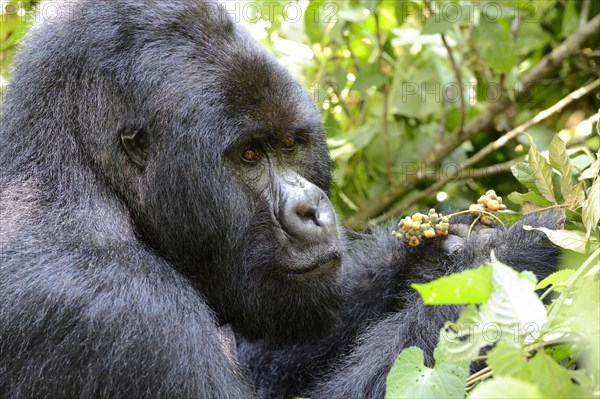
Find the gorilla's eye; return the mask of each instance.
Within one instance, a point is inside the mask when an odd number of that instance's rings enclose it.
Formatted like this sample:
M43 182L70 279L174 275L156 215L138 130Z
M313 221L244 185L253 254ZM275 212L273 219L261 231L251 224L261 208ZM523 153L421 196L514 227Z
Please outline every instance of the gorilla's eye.
M291 151L295 149L296 145L296 142L294 138L290 137L285 137L281 142L283 146L283 149L287 151Z
M248 163L254 163L259 160L260 156L260 153L255 147L251 146L247 146L242 152L241 156L243 160L244 161Z

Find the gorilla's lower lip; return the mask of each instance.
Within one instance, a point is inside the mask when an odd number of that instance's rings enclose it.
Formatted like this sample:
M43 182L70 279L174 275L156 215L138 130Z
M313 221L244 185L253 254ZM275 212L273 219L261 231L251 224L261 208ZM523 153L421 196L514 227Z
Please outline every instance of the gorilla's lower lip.
M307 266L303 267L299 267L291 268L287 270L288 274L293 275L301 275L309 273L321 268L330 266L338 262L341 257L340 253L336 252L331 253L319 258L314 262Z

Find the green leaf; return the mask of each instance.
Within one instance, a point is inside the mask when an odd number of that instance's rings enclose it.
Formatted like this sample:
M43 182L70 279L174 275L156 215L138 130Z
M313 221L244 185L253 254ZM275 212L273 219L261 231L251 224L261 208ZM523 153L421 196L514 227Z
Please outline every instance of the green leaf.
M395 16L399 26L407 22L410 16L412 16L420 20L422 17L422 13L421 8L417 2L410 0L396 0L394 4L395 4Z
M410 286L419 292L425 304L431 305L452 304L480 304L485 302L489 298L492 288L491 277L492 267L488 265L443 277L428 283L422 284L414 283Z
M439 356L442 361L454 364L459 366L468 367L473 359L478 356L482 347L488 344L483 338L480 326L482 326L483 322L475 305L471 304L465 308L456 322L446 322L444 326L440 331L440 335L437 347L439 351Z
M553 273L538 283L535 288L540 289L544 288L550 285L560 284L565 283L574 272L574 269L564 269Z
M600 159L597 159L596 161L592 163L589 167L582 172L579 178L580 180L589 179L593 179L597 177L600 173ZM600 123L597 124L600 125Z
M555 135L552 140L549 150L549 159L552 166L561 173L560 187L561 193L566 202L570 202L581 201L585 198L582 185L572 185L572 166L566 148L565 142L557 135Z
M600 219L600 178L596 178L593 183L588 193L588 198L584 202L582 208L582 220L586 229L587 237L590 237L591 233L594 229L598 228L598 223Z
M537 230L545 233L550 240L556 245L563 248L575 251L575 252L584 253L588 252L587 248L588 240L585 234L579 231L563 230L554 230L542 227L535 228L530 226L522 226L526 230Z
M525 360L526 354L521 345L517 342L511 339L504 339L499 342L488 354L487 364L491 367L495 377L500 376L513 377L525 380L529 379L530 372L528 368L528 364Z
M360 150L366 147L376 135L379 130L379 122L376 120L370 120L370 121L352 131L333 137L328 138L327 142L329 146L331 158L335 161L347 161Z
M434 65L431 63L419 67L417 71L408 75L401 73L402 68L396 68L396 73L390 88L389 100L390 112L396 114L414 118L424 119L432 115L439 115L443 110L442 102L438 97L440 93L439 82L440 78Z
M358 91L362 91L374 86L374 87L378 87L382 85L387 80L387 76L380 71L381 62L376 62L371 64L360 70L357 76L355 81L351 87L351 90Z
M323 6L324 2L312 0L305 11L304 24L305 31L311 43L320 43L322 39L322 32L323 18L320 16L324 14Z
M530 190L536 190L535 181L534 176L533 178L528 162L518 162L510 167L511 172L516 179L526 187Z
M492 264L492 278L493 290L488 301L480 307L480 314L484 324L493 323L510 330L517 328L516 333L523 335L530 333L531 327L539 330L545 323L547 319L545 307L539 299L535 292L535 284L526 275L522 275L507 265L495 260Z
M547 398L540 391L538 387L532 383L523 381L510 377L498 377L481 383L473 390L469 396L470 399L496 399L500 398L509 399L519 399L528 398L528 399Z
M479 354L482 348L504 338L511 339L518 341L523 337L539 330L546 321L546 310L534 291L535 283L531 282L528 273L518 273L513 269L499 262L491 263L493 289L487 302L479 306L479 311L473 304L466 307L456 322L447 322L441 330L437 348L441 359L459 366L466 365Z
M424 356L422 350L416 347L410 347L401 352L387 377L385 398L394 399L406 398L415 399L424 398L433 399L464 398L465 381L469 373L468 369L445 363L438 360L435 352L436 362L434 368L424 366Z
M581 398L589 396L572 382L571 377L567 371L553 360L550 356L543 351L538 351L528 364L531 375L531 380L536 382L541 392L549 397L556 398Z
M540 194L546 199L554 204L557 204L553 189L552 176L552 167L538 151L533 141L529 135L528 137L531 144L528 155L529 166L531 174L535 181L535 184Z
M552 203L548 201L544 198L535 192L531 191L523 194L516 192L511 193L507 197L510 201L516 204L521 205L526 202L534 204L542 207L546 207L552 205Z
M600 251L596 251L594 254L590 255L581 267L589 266L593 265L591 270L586 273L583 279L580 289L574 292L572 306L567 307L568 319L572 324L572 332L581 339L580 344L584 350L581 357L578 361L587 371L592 376L600 376L600 314L598 310L600 307L600 280L599 276L600 264ZM591 387L598 384L598 377ZM597 392L599 387L593 388Z
M564 38L569 36L576 31L579 24L579 16L576 10L573 2L565 2L564 5L565 8L563 14L561 33L560 36Z
M497 18L482 18L477 28L478 33L477 38L477 43L482 49L486 60L491 68L501 73L509 74L518 61L514 41L510 31L510 19Z

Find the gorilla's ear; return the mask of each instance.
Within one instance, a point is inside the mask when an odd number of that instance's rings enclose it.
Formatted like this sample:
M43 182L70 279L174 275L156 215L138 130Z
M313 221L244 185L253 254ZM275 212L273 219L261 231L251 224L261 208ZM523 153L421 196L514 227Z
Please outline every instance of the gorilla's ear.
M138 127L129 126L125 126L120 129L121 142L125 151L133 162L140 167L144 167L146 163L145 134L144 130Z

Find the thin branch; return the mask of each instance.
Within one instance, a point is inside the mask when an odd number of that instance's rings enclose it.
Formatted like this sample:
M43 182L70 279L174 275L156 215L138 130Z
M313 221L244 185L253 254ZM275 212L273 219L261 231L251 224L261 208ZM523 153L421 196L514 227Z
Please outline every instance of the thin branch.
M439 141L443 140L446 133L446 126L448 117L450 110L450 105L443 97L442 99L443 105L443 109L441 118L438 130L437 136Z
M584 0L582 4L582 6L580 16L580 26L587 22L588 19L591 6L591 0Z
M598 79L571 93L550 107L540 112L529 120L508 132L493 142L488 144L464 162L467 164L474 164L504 145L510 140L514 138L518 135L524 132L532 126L546 119L550 116L562 110L574 101L581 98L600 86L600 79Z
M353 116L352 111L350 107L344 99L341 93L334 84L332 84L329 86L333 93L337 97L338 103L342 108L347 116L352 122ZM324 78L328 80L329 76L326 72Z
M600 86L600 78L571 93L550 107L540 112L529 120L508 132L495 141L484 147L465 161L452 172L440 179L406 203L397 206L389 213L393 213L397 210L403 209L427 197L440 190L449 182L453 180L460 180L471 176L470 174L478 170L482 173L489 173L498 168L504 168L499 170L510 170L510 166L514 164L515 160L485 168L472 170L468 172L467 166L472 165L478 162L507 143L511 139L524 132L530 127L559 112L574 101L581 98L595 89ZM481 173L481 177L487 175Z
M466 385L470 385L474 382L479 380L482 376L487 375L492 371L491 367L487 366L471 375L466 379Z
M392 208L392 210L386 213L384 217L389 217L403 213L405 209L424 199L429 198L442 189L451 181L472 180L495 175L506 173L510 171L510 167L519 159L514 159L509 161L485 167L474 169L464 169L459 172L459 174L452 177L446 178L439 180L408 200L407 201L403 201Z
M521 81L522 90L517 95L517 99L528 91L545 76L552 71L573 54L579 51L588 39L595 36L600 28L600 14L583 25L550 53L542 58ZM432 151L427 157L427 165L435 165L449 155L465 140L470 138L476 134L489 128L497 115L502 114L511 103L509 97L505 96L497 102L488 104L487 108L465 125L463 129L463 137L459 138L456 134L450 135L438 146L436 151ZM412 190L419 181L419 176L415 174L410 176L401 176L401 183L391 187L376 198L372 198L362 203L358 212L348 218L347 223L350 227L357 228L363 227L368 219L378 216L401 197Z

